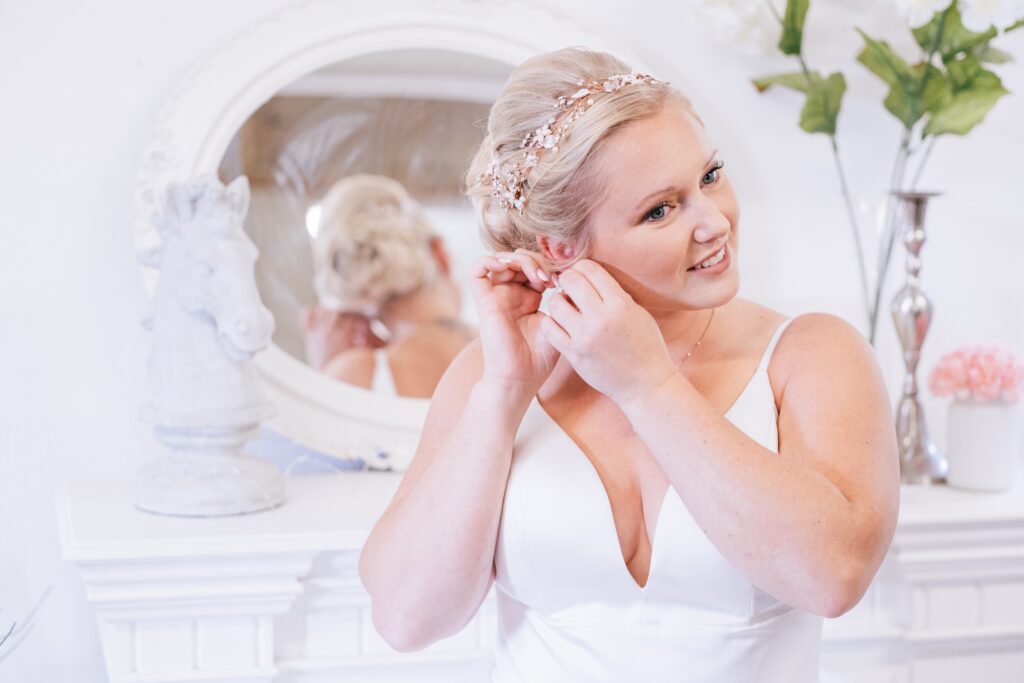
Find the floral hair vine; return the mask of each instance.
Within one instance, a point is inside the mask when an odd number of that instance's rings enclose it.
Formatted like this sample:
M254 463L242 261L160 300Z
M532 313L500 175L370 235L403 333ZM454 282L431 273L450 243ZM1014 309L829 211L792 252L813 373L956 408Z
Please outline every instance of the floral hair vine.
M526 149L521 160L500 165L496 151L492 155L492 162L487 172L481 174L480 181L492 185L492 194L506 212L515 209L522 215L528 187L527 180L530 172L538 163L538 154L543 150L558 151L558 144L566 135L570 124L582 115L593 103L593 95L602 92L609 93L614 92L627 85L643 82L653 85L667 85L669 81L663 81L644 73L611 75L603 81L578 81L579 89L571 95L558 97L553 106L559 112L548 119L545 124L527 135L520 143L520 149Z

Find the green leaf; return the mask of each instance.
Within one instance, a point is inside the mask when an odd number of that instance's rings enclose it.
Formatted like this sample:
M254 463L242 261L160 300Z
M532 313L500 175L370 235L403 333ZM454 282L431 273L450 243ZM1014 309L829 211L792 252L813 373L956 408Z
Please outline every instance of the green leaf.
M913 70L920 83L919 87L923 87L923 92L919 97L922 116L924 112L933 113L945 107L953 95L953 86L951 81L941 70L934 66L922 63L914 66ZM927 68L927 78L924 77Z
M920 63L910 70L914 83L913 87L906 89L897 84L892 86L884 102L885 107L909 129L913 127L927 112L934 112L943 108L952 96L950 80L935 66ZM920 95L917 91L923 85L924 90ZM924 77L927 69L927 79Z
M1024 27L1024 18L1022 18L1016 22L1005 29L1004 32L1005 33Z
M827 79L814 81L807 91L807 100L801 114L800 127L807 132L812 133L819 132L834 136L842 98L846 88L845 77L840 73L833 73Z
M946 65L953 92L955 93L970 87L974 80L982 72L982 65L980 60L972 54L967 54L960 58L949 62Z
M923 135L935 135L948 134L965 135L985 118L988 112L1001 97L1008 94L997 75L990 71L982 69L973 80L970 86L954 94L948 102L931 116L923 131Z
M809 0L787 0L787 3L783 20L783 29L778 48L785 54L792 55L800 54L804 21L809 7Z
M857 59L891 87L883 105L908 128L912 128L925 114L943 108L952 95L952 83L936 66L921 63L911 67L885 41L876 41L858 29L865 42L865 46Z
M993 47L988 44L983 44L976 47L972 52L981 62L997 64L1002 64L1014 61L1012 55L1006 52Z
M900 88L908 92L912 92L914 79L910 66L884 41L877 41L871 38L861 30L857 29L865 41L865 46L856 59L891 86Z
M957 5L954 3L945 11L937 13L929 23L912 31L919 46L929 55L936 49L944 62L948 62L961 53L969 51L990 41L998 33L994 27L982 33L976 33L964 28Z
M795 73L779 74L757 78L752 81L759 92L763 92L771 86L776 85L787 87L802 92L807 92L808 88L808 77L802 72L793 72ZM817 72L811 72L810 77L812 82L817 81L821 81L821 75Z

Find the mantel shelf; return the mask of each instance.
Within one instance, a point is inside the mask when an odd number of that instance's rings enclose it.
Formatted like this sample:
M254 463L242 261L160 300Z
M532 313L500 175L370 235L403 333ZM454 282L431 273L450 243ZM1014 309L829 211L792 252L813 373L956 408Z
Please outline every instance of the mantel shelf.
M126 552L137 558L212 556L290 551L359 550L397 488L402 474L393 472L357 471L334 474L292 476L287 481L287 502L279 508L254 514L214 518L169 517L143 512L132 505L133 481L127 480L72 485L57 498L65 560L80 562L100 561L125 557ZM898 535L945 527L983 526L1024 526L1024 477L1018 476L1012 490L991 493L959 490L946 486L902 486Z

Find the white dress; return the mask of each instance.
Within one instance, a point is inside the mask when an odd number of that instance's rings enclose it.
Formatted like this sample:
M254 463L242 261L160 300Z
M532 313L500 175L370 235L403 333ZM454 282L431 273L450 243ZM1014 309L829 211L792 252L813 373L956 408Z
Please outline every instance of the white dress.
M670 485L658 514L648 582L641 589L624 563L606 491L590 460L534 399L525 415L516 439L497 540L495 588L498 626L490 679L495 683L641 682L646 683L818 683L822 618L784 603L758 588L723 557L691 517L677 491ZM751 380L725 417L767 449L778 452L777 412L766 368L772 352L789 319L775 331Z
M374 355L375 363L371 387L371 391L382 395L397 396L397 392L385 349L382 347L374 350Z

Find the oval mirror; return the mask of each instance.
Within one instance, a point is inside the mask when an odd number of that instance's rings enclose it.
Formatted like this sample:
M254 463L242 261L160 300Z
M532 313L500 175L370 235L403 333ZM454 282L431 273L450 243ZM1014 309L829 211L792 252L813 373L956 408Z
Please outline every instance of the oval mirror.
M268 424L271 432L299 453L371 461L381 452L389 453L391 466L403 470L411 459L429 403L424 387L401 391L408 383L396 358L388 364L394 391L374 391L376 378L359 384L340 380L325 372L324 356L334 356L331 348L310 346L301 311L323 299L316 285L314 246L326 219L316 214L332 186L347 177L370 174L395 180L405 189L443 249L452 285L450 292L458 324L469 330L459 344L475 334L475 310L467 287L468 271L482 251L476 224L460 191L461 176L484 133L488 109L513 67L534 54L574 44L612 51L640 70L650 69L630 52L543 8L438 4L400 12L369 8L358 23L352 23L339 3L314 3L278 13L234 39L185 78L160 114L156 138L145 154L137 200L137 250L148 249L157 240L150 222L161 193L170 182L218 172L224 181L246 174L253 192L245 229L260 248L256 279L263 300L276 316L274 343L254 359L277 414ZM371 330L380 343L387 342L389 330L377 323ZM152 294L156 273L143 267L144 283Z

